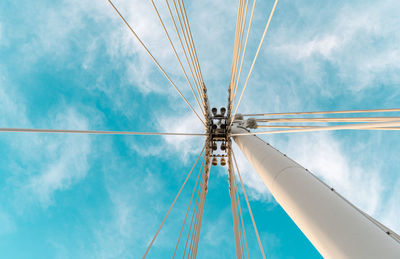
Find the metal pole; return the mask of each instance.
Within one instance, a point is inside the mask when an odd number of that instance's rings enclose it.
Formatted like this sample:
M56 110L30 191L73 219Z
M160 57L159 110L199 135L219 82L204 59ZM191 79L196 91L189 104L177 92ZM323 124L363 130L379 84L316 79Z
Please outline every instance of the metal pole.
M282 207L324 258L400 258L400 243L397 235L354 206L307 170L259 138L251 136L237 136L233 138L259 175L262 180L269 189L276 200ZM244 133L248 130L238 127L232 127L231 134Z

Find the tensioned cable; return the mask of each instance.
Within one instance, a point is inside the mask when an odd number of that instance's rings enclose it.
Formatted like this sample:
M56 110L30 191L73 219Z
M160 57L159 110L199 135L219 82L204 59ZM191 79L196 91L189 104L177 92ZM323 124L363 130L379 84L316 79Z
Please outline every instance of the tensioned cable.
M234 175L234 183L237 197L238 203L239 211L242 227L243 234L244 238L244 241L246 249L247 254L247 258L250 258L249 253L248 245L247 240L245 229L242 213L240 201L240 197L238 192L236 178L235 173L233 173ZM232 168L233 172L235 171L234 168ZM243 250L243 247L242 248Z
M186 10L183 0L180 0L181 4L180 3L182 10L183 8L184 19L187 26L188 32L188 36L192 45L194 55L195 59L198 69L200 77L203 83L203 78L200 65L198 58L196 49L193 38L192 33L191 31L189 22Z
M237 53L235 59L234 63L233 61L234 66L232 66L232 72L231 81L229 84L231 88L231 102L230 100L231 109L233 108L234 100L234 91L237 80L237 75L239 66L238 65L240 54L242 51L242 46L243 40L244 30L246 26L247 8L250 0L246 0L246 3L244 0L240 2L242 3L240 9L241 16L239 21L240 25L239 31L237 35L238 36L237 49Z
M399 112L400 108L394 108L392 109L379 109L359 110L352 110L332 111L325 111L305 112L297 112L277 113L270 113L250 114L241 114L244 116L267 116L286 115L294 115L313 114L337 114L356 113L366 113L385 112Z
M255 119L256 121L261 122L378 122L391 121L400 120L400 117L396 116L397 117L350 117L322 118L277 118Z
M239 3L237 16L235 29L234 48L233 54L232 57L232 64L230 81L229 86L229 90L228 111L228 117L231 113L232 106L233 92L234 87L233 85L235 74L235 70L237 58L239 56L238 51L239 40L241 28L239 27L242 25L241 20L244 0L240 0Z
M174 26L176 32L181 46L187 63L193 80L195 84L199 96L203 97L199 89L199 84L194 74L188 57L186 51L185 47L184 47L182 39L179 32L178 28L176 24L175 19L172 13L168 0L165 0L170 16ZM202 100L204 107L205 105L202 97L201 99ZM179 17L178 18L179 20Z
M205 156L204 155L202 162L197 178L195 184L193 188L193 191L190 200L184 220L180 232L174 252L173 257L174 259L176 254L179 245L181 236L183 232L183 231L186 221L193 199L196 189L198 182L200 178L201 174L202 173L205 160Z
M302 125L289 125L291 126L285 125L257 125L257 128L315 128L326 127L324 126L318 126L310 125L306 126ZM357 130L400 130L400 127L372 127L374 128L356 129Z
M202 106L200 104L196 94L190 81L188 77L181 61L176 50L174 45L164 24L156 6L153 0L150 0L151 3L157 15L159 20L168 39L175 55L178 61L186 79L198 105L203 114L205 114L205 113Z
M195 114L202 123L206 126L204 122L192 106L187 100L168 75L155 58L151 53L144 43L142 41L135 32L122 15L110 0L108 0L108 1L112 7L120 17L125 24L131 32L133 35L139 42L145 50L155 63L160 70L183 99L190 108Z
M256 0L254 0L253 3L252 10L247 30L245 42L242 54L240 66L238 76L235 87L234 92L233 98L232 102L233 101L232 105L234 105L237 90L241 74L244 58L246 52L248 39L249 37L251 27L254 13L256 2Z
M235 72L236 63L238 55L239 49L239 41L240 35L243 16L243 8L244 0L239 0L239 3L237 16L235 29L234 48L233 54L232 57L232 65L231 72L230 87L232 91L232 84L234 80L235 75L234 70ZM230 93L233 94L233 92Z
M188 28L187 27L186 20L184 15L184 11L182 7L181 1L177 0L173 0L175 8L177 8L179 11L180 15L178 16L178 11L177 14L178 18L179 17L181 24L182 27L181 28L183 35L184 33L185 38L187 41L187 47L192 59L193 65L194 70L198 77L200 85L202 81L200 75L197 65L196 57L192 47L191 41ZM176 2L177 4L179 8L176 7Z
M240 258L241 255L242 257L241 241L240 232L241 232L240 227L240 223L238 218L238 214L236 197L236 193L234 189L235 188L233 171L232 172L233 164L229 169L228 171L229 191L231 202L232 215L234 231L234 235L236 254L236 258ZM230 151L228 151L228 156L230 156L230 160L229 163L232 164L231 160L232 160Z
M192 251L191 254L192 254L192 258L195 258L197 254L198 244L199 240L198 240L201 228L203 213L204 209L205 191L203 188L200 198L200 210L199 208L198 213L197 217L198 217L195 231L194 232L195 235L194 235Z
M243 8L241 21L239 42L238 49L238 54L236 58L235 71L235 80L233 81L237 81L237 75L239 66L238 65L239 60L241 52L242 52L242 47L244 31L246 23L248 6L249 0L246 0L243 4L245 3L245 7L241 7Z
M243 244L244 243L242 235L243 223L241 212L240 203L237 188L235 176L234 171L232 171L232 175L233 179L232 180L234 188L234 192L236 204L236 211L238 219L237 220L238 227L238 231L241 249L241 257L244 258L245 258L244 252L245 253L244 249Z
M255 230L258 242L263 258L266 259L266 258L262 244L259 236L258 231L253 215L248 199L241 176L237 163L235 155L232 148L232 156L233 156L236 168L243 191L247 205L249 210L249 214L250 214L252 220L253 226Z
M202 82L198 73L198 71L196 68L196 67L193 54L189 44L188 41L189 40L185 29L186 27L183 25L182 24L184 21L183 15L181 9L177 7L176 2L177 1L173 0L173 3L176 14L178 18L178 20L183 36L190 59L192 64L193 70L198 82L199 87L201 86ZM178 3L179 5L179 0ZM179 13L180 11L180 15Z
M122 135L154 135L187 136L205 136L208 134L200 133L178 133L156 132L142 132L120 131L108 131L86 130L77 130L55 129L41 129L19 128L0 128L0 132L24 133L61 133L84 134L99 134Z
M186 21L187 26L189 33L189 35L193 49L194 54L201 80L201 87L204 100L206 116L208 116L209 111L208 98L206 85L205 85L201 69L200 63L198 58L197 53L196 47L193 38L193 34L192 34L190 25L186 10L183 0L181 0L181 4L183 8L184 14Z
M193 229L190 240L190 246L189 244L188 254L187 258L192 257L193 257L193 253L194 247L193 249L194 244L194 240L196 233L198 225L198 216L200 208L200 204L201 194L202 193L200 193L197 206L197 210L192 213L195 213ZM199 191L201 192L201 190Z
M181 13L183 13L182 17L185 25L185 29L187 30L187 33L190 45L191 45L194 58L200 79L200 85L201 90L202 90L205 107L206 111L208 109L207 106L207 93L206 95L207 90L205 85L204 82L201 70L201 68L197 54L197 53L191 30L190 25L185 6L183 0L181 0L179 5L179 0L178 1L178 3L181 10Z
M363 129L374 128L385 127L383 128L391 127L400 126L400 121L391 121L393 122L388 122L368 123L354 124L346 125L330 126L315 128L291 129L293 130L278 130L272 131L245 133L241 133L231 134L231 136L257 135L266 134L288 133L305 132L327 131L334 130L338 130L359 129Z
M182 259L183 258L185 257L188 241L190 236L193 222L194 216L196 213L199 202L199 197L201 190L203 182L202 177L203 179L204 175L203 173L198 188L195 200L195 204L194 206L192 215L191 220L189 227L187 238L185 244L185 246ZM204 174L204 169L203 172Z
M195 248L194 249L195 243L195 237L197 234L199 223L199 215L201 208L202 190L201 188L198 202L197 207L197 209L194 221L193 229L191 237L190 244L188 252L188 259L189 257L193 258L194 257L193 255Z
M273 15L275 11L276 7L277 4L279 0L275 0L275 2L271 11L265 28L261 39L255 56L254 58L247 77L237 105L233 116L231 121L230 126L232 125L233 121L234 118L240 105L244 92L247 86L248 82L258 56L260 50L267 32Z
M191 257L193 257L193 253L195 244L195 237L197 234L199 224L200 216L199 216L201 208L202 203L203 191L203 183L205 183L206 172L205 171L203 177L201 187L199 190L198 195L198 196L197 210L192 213L196 213L191 216L193 217L195 214L193 229L190 241L190 244L188 252L188 258Z
M198 217L197 226L195 232L195 236L193 249L192 254L192 258L196 258L197 252L199 241L199 237L201 229L202 220L203 216L205 201L206 196L208 187L207 186L208 181L209 177L210 167L210 161L208 156L208 160L206 163L206 167L204 175L204 186L202 186L200 197L200 206L198 212Z
M194 169L196 165L199 160L205 149L205 145L202 150L196 160L191 170L190 171L181 187L176 196L168 211L163 220L156 233L150 243L143 257L143 259L146 257L149 251L158 235L168 216L177 200L186 184Z

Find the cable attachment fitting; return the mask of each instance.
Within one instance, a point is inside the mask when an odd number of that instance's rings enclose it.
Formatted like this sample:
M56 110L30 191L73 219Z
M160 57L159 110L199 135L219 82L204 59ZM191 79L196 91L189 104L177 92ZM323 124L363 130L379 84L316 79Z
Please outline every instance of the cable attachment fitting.
M234 120L234 122L237 126L242 127L248 129L257 129L258 125L257 126L257 122L255 118L251 118L245 119L244 118L242 114L236 114Z
M253 129L257 129L258 125L257 126L257 122L255 118L248 118L246 121L245 126L246 128Z
M209 134L210 132L209 141L209 145L212 152L211 155L212 158L213 156L212 165L216 166L218 163L217 157L220 158L220 165L225 167L226 163L225 157L227 156L228 128L227 126L228 120L226 113L226 107L221 107L218 114L218 109L214 107L211 109L212 115L209 121Z

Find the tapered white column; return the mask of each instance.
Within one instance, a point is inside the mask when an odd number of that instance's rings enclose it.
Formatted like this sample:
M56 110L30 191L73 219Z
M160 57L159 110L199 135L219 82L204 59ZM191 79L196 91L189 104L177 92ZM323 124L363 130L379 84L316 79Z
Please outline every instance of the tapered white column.
M326 258L375 258L396 259L400 258L400 243L396 240L395 233L390 232L386 233L384 226L377 224L362 212L339 195L331 188L325 184L304 168L256 136L235 136L235 141L252 165L277 201L321 254ZM247 132L244 128L232 127L232 133L242 133Z

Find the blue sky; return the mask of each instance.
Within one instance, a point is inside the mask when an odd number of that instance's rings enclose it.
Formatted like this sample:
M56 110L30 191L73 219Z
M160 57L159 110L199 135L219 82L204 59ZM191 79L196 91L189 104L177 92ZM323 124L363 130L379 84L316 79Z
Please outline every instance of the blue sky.
M0 249L4 258L140 258L145 250L202 147L203 139L182 137L87 136L0 133ZM202 126L133 38L106 1L7 1L0 2L0 127L54 128L108 130L202 132ZM400 16L400 2L393 0L371 1L290 1L280 0L277 9L239 110L243 112L271 112L390 108L398 108L400 101ZM397 132L361 131L325 133L309 133L261 137L312 171L352 202L394 230L400 233L400 193L399 136ZM193 35L212 107L225 106L231 66L237 2L204 0L188 2L187 7ZM320 258L319 254L275 201L242 155L235 149L264 246L268 258ZM233 230L226 171L221 168L212 168L199 247L199 258L232 258L234 254ZM115 3L193 105L194 101L149 1L116 0ZM186 187L150 253L148 258L165 258L172 253L195 179L193 176ZM258 1L243 71L248 71L273 1ZM245 211L245 224L253 258L260 255L249 216ZM167 18L164 1L156 1L169 29L172 22Z

